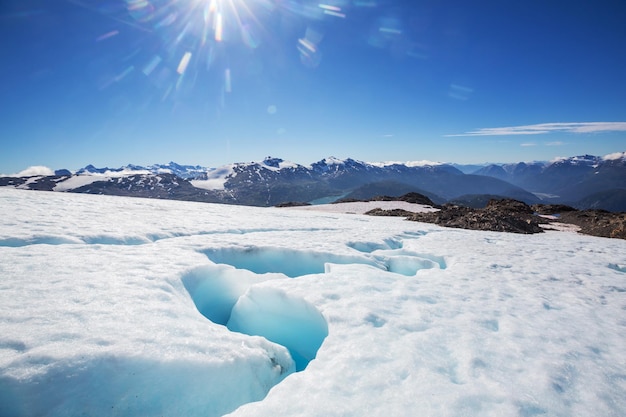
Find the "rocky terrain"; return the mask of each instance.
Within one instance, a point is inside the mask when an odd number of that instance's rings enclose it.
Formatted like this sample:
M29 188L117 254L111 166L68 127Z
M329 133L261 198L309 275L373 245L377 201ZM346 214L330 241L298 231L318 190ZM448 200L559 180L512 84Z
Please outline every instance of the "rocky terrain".
M601 210L580 210L564 205L543 205L539 204L531 206L519 201L510 199L491 199L484 208L473 208L452 204L444 204L439 211L426 213L414 213L403 210L388 210L374 209L365 214L381 216L396 216L405 217L409 220L436 224L441 226L474 230L496 231L525 234L542 233L553 223L573 224L581 228L579 233L602 237L626 239L626 213L614 213Z
M584 234L602 237L626 239L626 212L610 212L602 210L571 210L560 213L557 222L568 224L573 224L582 228L579 232Z

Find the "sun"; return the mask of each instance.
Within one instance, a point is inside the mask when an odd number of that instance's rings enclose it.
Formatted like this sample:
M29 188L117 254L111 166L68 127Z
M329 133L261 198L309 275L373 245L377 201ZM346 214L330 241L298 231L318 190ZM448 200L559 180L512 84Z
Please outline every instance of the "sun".
M291 53L307 68L317 68L321 60L320 44L324 37L319 24L324 19L346 18L345 10L338 6L346 0L327 0L331 5L313 0L303 0L299 2L288 0L123 0L124 10L114 16L109 17L128 26L129 31L138 29L143 32L132 56L133 61L125 60L125 66L105 83L105 87L122 80L135 72L148 79L151 84L161 90L160 100L164 102L174 98L175 102L192 95L194 91L207 91L223 105L226 96L236 88L238 77L247 76L242 66L251 67L246 61L257 63L266 60L272 60L278 47L283 52L289 43L294 46ZM276 28L278 20L283 27L298 28L299 33L290 30L287 36L294 36L286 42L283 38L287 32ZM98 39L104 41L120 33L121 29L101 35Z
M115 19L124 23L152 34L150 47L154 52L145 58L145 62L133 65L149 77L170 78L168 85L166 95L180 88L187 78L196 78L201 69L209 70L226 48L242 45L254 49L261 45L262 22L263 18L259 16L259 11L265 13L274 11L277 3L273 0L124 0L126 16ZM230 68L224 68L223 72L225 91L229 90ZM194 72L193 77L188 76L190 71Z

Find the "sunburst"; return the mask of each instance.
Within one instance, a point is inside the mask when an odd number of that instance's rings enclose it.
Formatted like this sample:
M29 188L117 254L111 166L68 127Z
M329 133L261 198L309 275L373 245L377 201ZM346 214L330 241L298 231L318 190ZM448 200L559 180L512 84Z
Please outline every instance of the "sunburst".
M124 9L111 17L117 21L149 33L144 50L136 59L142 61L125 68L108 83L118 82L138 69L145 76L153 80L155 85L163 89L162 100L181 96L175 92L194 90L193 86L209 72L221 82L222 95L232 91L232 75L238 71L231 71L229 54L244 47L254 51L274 35L273 27L267 27L273 14L280 14L281 18L302 21L321 19L328 16L345 18L345 10L338 6L343 1L335 0L333 5L306 0L300 2L281 0L124 0ZM308 67L316 67L320 62L319 44L324 35L317 29L305 24L301 35L293 40L294 53L299 54L301 62ZM120 33L116 31L101 35L98 40L103 41ZM84 7L83 0L67 0Z

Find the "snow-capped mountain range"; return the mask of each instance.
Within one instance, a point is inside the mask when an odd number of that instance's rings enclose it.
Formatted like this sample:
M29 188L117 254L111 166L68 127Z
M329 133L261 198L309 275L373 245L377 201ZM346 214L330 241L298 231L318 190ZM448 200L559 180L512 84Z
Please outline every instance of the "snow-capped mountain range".
M487 165L473 172L463 173L463 166L428 161L371 163L348 159L327 158L309 165L302 165L270 156L259 162L235 163L216 168L210 168L197 165L180 165L174 162L147 166L129 165L117 168L99 168L89 165L74 172L64 169L55 171L53 175L17 176L0 177L0 186L39 190L146 197L263 206L269 206L290 201L306 202L335 200L344 197L365 199L381 194L400 195L410 191L422 193L438 203L450 201L471 201L481 195L511 197L528 203L547 202L567 203L583 208L603 208L615 211L626 211L626 151L601 157L587 155L542 162Z

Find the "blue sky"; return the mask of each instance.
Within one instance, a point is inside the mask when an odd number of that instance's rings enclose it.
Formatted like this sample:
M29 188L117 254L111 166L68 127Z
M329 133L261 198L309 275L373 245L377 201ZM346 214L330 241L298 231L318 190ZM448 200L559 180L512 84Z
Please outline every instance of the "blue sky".
M0 173L15 173L31 165L76 169L91 163L97 166L175 162L211 166L262 159L270 155L305 164L330 156L371 161L428 160L467 163L543 160L586 153L600 155L626 150L626 3L619 0L580 1L428 0L4 0L0 1Z

